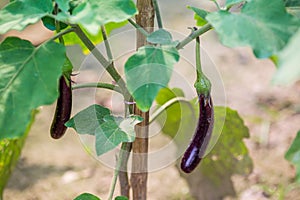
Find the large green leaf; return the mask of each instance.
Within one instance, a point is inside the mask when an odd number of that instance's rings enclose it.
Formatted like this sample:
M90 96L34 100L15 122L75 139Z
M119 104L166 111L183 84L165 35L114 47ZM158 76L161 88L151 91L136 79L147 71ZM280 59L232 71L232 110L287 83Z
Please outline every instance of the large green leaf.
M92 194L88 193L84 193L80 195L75 198L74 200L99 200L101 199L96 196Z
M248 154L248 151L242 139L249 137L249 132L243 121L240 117L237 112L226 107L215 106L214 128L211 141L208 148L210 151L201 162L199 167L190 175L182 174L183 177L186 178L193 196L200 198L205 193L206 199L220 199L227 195L234 195L235 193L231 177L235 174L249 174L252 169L252 161ZM173 138L180 152L182 152L182 147L186 142L186 137L181 137L178 135L190 135L189 132L194 131L197 121L196 113L198 113L198 108L192 100L189 107L187 104L179 103L173 104L167 108L163 116L158 118L158 122L163 125L163 133ZM160 105L164 103L178 95L172 94L172 90L166 89L160 91L157 98ZM215 144L215 138L219 138ZM191 112L191 107L195 111ZM221 130L221 136L218 135ZM200 184L202 188L198 188Z
M62 73L62 67L66 59L65 52L65 48L61 45L51 41L43 44L37 48L36 48L28 41L17 38L8 38L0 44L0 72L1 76L0 85L0 139L17 137L22 135L30 120L30 114L32 110L42 105L50 104L54 102L58 95L58 80Z
M121 22L131 17L137 13L137 8L132 0L89 0L91 1L86 1L76 7L75 8L71 16L65 16L62 12L62 16L57 16L61 19L67 19L71 23L79 24L85 28L89 33L96 35L99 31L100 25L106 24L110 22Z
M95 147L97 155L99 156L111 150L116 147L123 142L133 142L135 138L134 126L138 123L142 121L142 118L137 116L129 116L128 118L116 117L111 114L110 110L102 106L94 104L90 106L76 114L76 115L65 124L67 127L71 127L75 129L78 134L85 134L94 135L96 139L95 143Z
M299 51L300 43L300 28L298 31L288 44L279 54L277 58L277 63L278 68L273 78L273 82L277 84L282 84L284 85L292 83L300 79L300 70L299 65L300 49Z
M101 124L99 128L96 129L96 150L97 156L99 156L113 149L123 142L133 142L135 139L135 135L134 126L138 123L142 121L140 117L134 116L125 119L118 117L118 118L110 116L106 116L104 119L104 123Z
M172 39L172 35L167 31L163 29L159 29L155 31L148 35L150 36L147 37L147 41L153 44L160 44L164 45L168 44L172 44L173 40Z
M178 52L175 47L167 46L169 47L159 46L146 46L139 48L137 52L129 58L125 64L125 72L127 83L128 88L130 92L134 98L138 107L143 111L148 111L150 108L157 94L161 88L166 87L171 77L173 66L179 60L179 56Z
M0 11L0 34L3 34L12 29L19 30L23 30L27 25L35 23L41 19L43 17L51 13L53 9L52 0L18 0L12 2L2 9Z
M102 119L106 116L111 114L109 109L96 104L88 107L78 113L65 124L67 127L71 127L75 129L78 134L84 134L95 135L96 130L103 122L104 124L104 119Z
M206 18L212 25L215 29L224 45L231 47L244 46L251 46L255 55L259 58L266 58L280 51L287 43L289 39L297 30L300 24L298 19L287 13L282 0L272 0L272 6L270 6L270 2L265 0L252 0L244 5L240 13L231 13L227 11L221 11L208 14Z
M295 165L296 169L296 181L300 183L300 131L298 131L297 135L287 152L286 151L285 157L286 159Z

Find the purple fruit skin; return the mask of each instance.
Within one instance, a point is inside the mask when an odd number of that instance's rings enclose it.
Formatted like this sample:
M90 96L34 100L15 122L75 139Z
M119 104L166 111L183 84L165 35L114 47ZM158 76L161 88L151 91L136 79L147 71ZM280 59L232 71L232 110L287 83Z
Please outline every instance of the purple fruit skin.
M67 128L64 124L70 119L72 104L72 92L71 87L67 84L65 79L64 76L61 76L59 82L59 91L60 95L57 101L55 114L53 120L50 131L52 139L58 139L62 137L65 133Z
M214 122L214 113L212 101L211 97L205 97L205 95L201 94L199 96L198 94L199 104L199 117L196 131L186 151L185 152L181 162L181 169L186 173L191 173L197 166L200 162L204 154L210 140L213 128Z

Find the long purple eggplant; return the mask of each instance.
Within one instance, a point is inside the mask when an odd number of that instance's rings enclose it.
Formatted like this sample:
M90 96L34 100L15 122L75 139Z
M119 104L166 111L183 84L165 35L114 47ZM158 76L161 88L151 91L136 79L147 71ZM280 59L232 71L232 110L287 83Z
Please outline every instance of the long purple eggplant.
M199 105L199 117L196 131L186 151L185 152L181 162L181 168L184 172L189 173L193 171L201 161L210 140L213 128L214 122L214 111L211 96L209 95L207 96L203 94L199 94L201 95L198 95Z
M71 85L67 83L65 76L61 76L59 82L59 97L57 101L56 109L54 117L52 123L50 131L51 135L52 138L57 139L61 138L65 133L67 128L64 124L70 119L72 104L72 94Z

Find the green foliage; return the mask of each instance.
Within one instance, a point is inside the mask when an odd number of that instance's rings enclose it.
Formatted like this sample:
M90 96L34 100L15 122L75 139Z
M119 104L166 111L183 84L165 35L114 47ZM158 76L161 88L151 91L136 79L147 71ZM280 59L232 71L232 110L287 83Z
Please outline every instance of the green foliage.
M114 22L118 23L123 21L127 19L136 14L137 14L137 10L133 1L131 0L109 0L111 1L103 0L91 0L89 1L85 1L73 9L72 15L65 13L59 13L57 17L58 19L69 22L73 24L78 24L85 28L88 32L94 35L98 33L100 28L100 25L104 25L110 22Z
M290 147L286 153L285 156L286 159L295 165L296 169L296 180L299 184L300 182L300 131L298 131L297 135Z
M190 6L188 6L188 8L195 12L194 18L196 21L197 26L202 26L206 24L207 24L207 22L206 17L209 12L205 10Z
M138 123L142 121L140 117L134 116L124 119L120 117L106 116L104 118L104 123L100 124L100 127L97 128L95 133L96 139L96 150L97 156L99 156L113 149L123 142L133 142L135 139L135 135L134 126Z
M1 199L3 192L5 186L21 154L22 149L25 141L27 137L29 131L34 121L35 115L37 111L33 111L31 114L31 118L29 123L24 133L21 137L14 139L4 139L0 140L0 199Z
M96 196L89 193L84 193L80 195L75 198L74 200L102 200Z
M64 12L68 12L70 8L70 0L55 0L55 1L57 4L60 10Z
M218 141L212 149L210 153L204 158L200 166L199 170L209 178L215 182L216 186L218 186L218 184L223 178L230 179L231 175L238 174L247 174L251 173L253 167L251 158L249 157L248 150L242 139L249 138L249 130L245 125L242 119L237 112L227 107L223 107L215 106L215 131L221 129L222 131ZM223 124L222 122L225 117L225 123Z
M231 47L244 46L248 46L252 47L254 54L259 58L267 58L281 50L287 43L289 39L297 30L300 24L298 19L287 13L282 0L273 0L271 7L269 1L261 0L252 0L244 5L240 13L231 13L227 11L220 11L208 14L206 18L213 26L218 34L222 43L227 46Z
M128 59L125 65L125 74L127 82L127 86L129 91L134 98L138 107L143 111L148 111L150 108L157 94L161 88L166 87L171 77L173 66L179 60L179 56L178 52L176 48L171 46L146 46L139 48L137 52Z
M160 30L157 30L149 34L148 38L147 36L147 41L150 43L155 44L168 45L173 43L172 36L169 32L163 29L158 29Z
M97 155L99 156L113 149L118 146L122 142L133 142L135 138L134 126L138 123L142 121L142 118L138 116L129 116L128 118L116 117L110 114L110 110L97 104L92 105L76 114L76 115L65 124L67 127L71 127L75 129L78 134L86 134L93 135L97 138L95 144Z
M284 85L292 83L300 79L300 75L299 60L300 52L299 48L300 44L300 28L298 31L290 41L288 44L278 55L276 63L278 68L273 78L273 82L277 84L281 84Z
M51 41L43 44L36 48L28 41L17 38L8 38L0 44L0 75L1 73L0 88L0 139L5 138L12 138L21 136L30 121L30 114L32 110L42 105L47 105L54 102L58 95L58 80L62 73L62 67L66 59L65 52L65 48L61 45Z
M159 122L163 122L165 123L161 123L162 127L162 131L172 137L175 137L178 132L179 128L182 124L181 125L181 120L183 116L188 117L186 118L192 119L196 118L195 113L193 109L192 104L188 105L190 104L180 102L176 102L169 107L163 115L159 116L158 120ZM157 104L161 106L167 102L167 101L172 99L176 97L184 97L184 94L182 90L178 88L168 89L170 88L162 88L159 92L156 98L156 100ZM180 116L182 117L177 117Z
M98 105L95 104L88 107L78 113L65 124L67 127L71 127L75 129L78 134L84 134L95 135L96 130L100 125L100 124L104 123L104 117L111 114L109 109L102 106Z
M41 18L52 12L53 8L52 4L52 0L23 0L25 1L17 0L19 1L14 1L7 5L7 6L0 10L0 34L3 34L12 29L17 30L22 30L27 26L34 23L38 22Z

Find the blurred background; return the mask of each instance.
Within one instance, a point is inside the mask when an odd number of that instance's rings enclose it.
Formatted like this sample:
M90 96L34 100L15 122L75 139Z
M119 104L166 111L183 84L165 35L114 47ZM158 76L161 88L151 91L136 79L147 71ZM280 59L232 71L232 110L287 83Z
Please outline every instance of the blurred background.
M299 130L300 110L300 82L284 88L272 85L272 76L276 69L271 60L257 60L249 48L228 48L221 45L214 31L210 31L202 36L202 47L210 58L221 75L223 81L226 97L226 105L233 109L237 110L250 130L250 138L245 140L254 164L253 171L249 177L234 176L232 180L237 194L237 197L226 197L225 199L261 200L268 199L282 199L295 200L300 199L300 191L292 181L296 170L284 159L284 155ZM86 153L76 133L72 130L68 130L67 134L60 140L54 140L50 138L49 129L54 111L55 105L41 107L25 144L21 158L15 169L4 193L4 199L40 200L57 199L72 199L80 193L89 192L104 198L107 196L112 176L113 170L101 164ZM155 200L162 199L179 200L192 199L187 183L176 170L175 166L172 165L149 174L148 187L148 200ZM216 9L214 4L209 1L197 1L187 0L183 1L159 0L165 28L175 31L187 36L190 32L189 27L195 26L192 11L185 7L189 5L207 9L212 11ZM21 37L31 40L34 44L38 44L53 33L41 28L41 24L29 28ZM85 60L86 56L82 54L79 46L69 47L68 52L76 69L78 69ZM184 50L186 55L193 54L193 43ZM194 77L188 73L181 72L184 78L193 82ZM113 31L112 35L132 28L128 25L121 29ZM74 105L73 115L77 112L80 105ZM94 80L92 74L88 74L85 80ZM104 99L99 100L104 104L110 104ZM0 7L4 6L6 1L1 0ZM17 32L10 32L11 36ZM212 187L208 192L214 191Z

